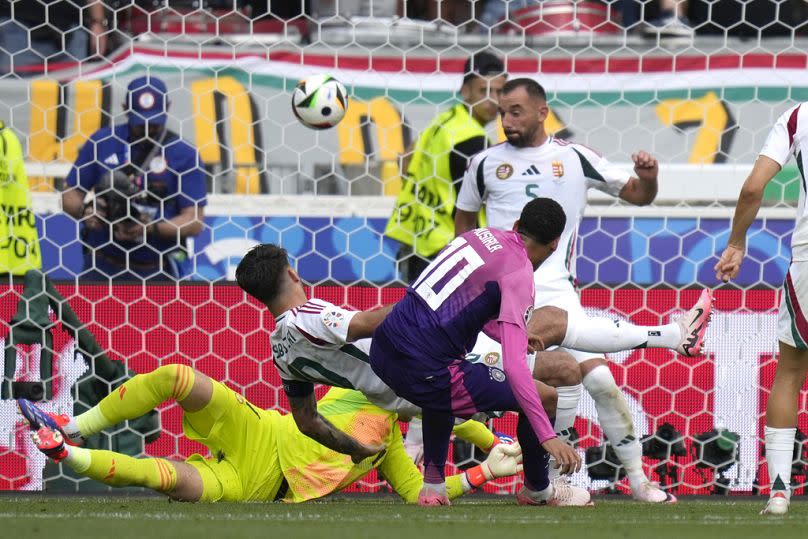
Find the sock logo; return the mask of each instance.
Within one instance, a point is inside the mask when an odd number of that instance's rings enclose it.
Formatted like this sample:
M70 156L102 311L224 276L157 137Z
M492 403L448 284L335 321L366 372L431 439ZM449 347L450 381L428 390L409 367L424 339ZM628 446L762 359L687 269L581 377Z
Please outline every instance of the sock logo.
M107 474L103 479L102 481L105 481L111 479L115 476L116 468L116 463L115 459L112 459L111 466Z
M629 434L620 441L617 445L618 446L622 446L630 444L635 441L636 441L636 437L634 435L630 434Z
M118 389L120 400L123 400L125 394L127 390L127 389L125 385L123 385Z
M786 487L780 475L778 474L771 488L772 491L785 491Z

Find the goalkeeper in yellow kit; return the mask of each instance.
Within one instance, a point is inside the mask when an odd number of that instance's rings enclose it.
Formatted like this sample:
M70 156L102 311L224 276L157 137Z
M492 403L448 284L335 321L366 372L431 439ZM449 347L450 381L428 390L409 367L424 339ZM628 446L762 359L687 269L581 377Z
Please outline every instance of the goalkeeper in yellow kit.
M228 387L187 366L172 364L134 377L116 389L90 410L73 418L44 411L25 399L18 400L20 411L34 431L33 438L38 448L56 462L62 462L79 474L115 487L143 486L183 501L275 501L300 502L322 497L345 488L375 468L405 501L415 503L424 479L405 451L396 413L384 410L372 404L358 391L333 388L318 402L318 411L338 429L365 444L386 446L386 451L355 463L350 456L333 451L299 432L292 416L258 408ZM183 429L187 438L201 442L210 449L210 456L194 455L183 461L154 458L136 458L114 452L80 447L83 439L128 419L134 419L173 398L184 410ZM485 462L461 474L446 479L449 498L457 497L494 478L512 475L521 470L521 452L518 445L496 444Z

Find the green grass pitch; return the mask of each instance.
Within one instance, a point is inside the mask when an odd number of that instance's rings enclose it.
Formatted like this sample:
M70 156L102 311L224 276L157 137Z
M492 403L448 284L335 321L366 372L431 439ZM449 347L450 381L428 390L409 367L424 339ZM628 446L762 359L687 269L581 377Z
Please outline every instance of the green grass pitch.
M256 503L184 504L151 497L5 496L0 499L0 528L6 537L63 539L68 537L121 539L130 538L146 539L179 538L210 539L219 537L288 539L309 538L325 539L360 538L389 539L422 539L455 537L464 539L559 538L609 539L624 538L662 539L737 538L776 539L808 536L808 503L795 501L787 517L764 517L757 515L763 504L762 499L692 499L670 506L653 506L620 500L599 500L594 508L518 507L511 498L470 497L447 508L423 508L405 505L389 497L346 497L298 505Z

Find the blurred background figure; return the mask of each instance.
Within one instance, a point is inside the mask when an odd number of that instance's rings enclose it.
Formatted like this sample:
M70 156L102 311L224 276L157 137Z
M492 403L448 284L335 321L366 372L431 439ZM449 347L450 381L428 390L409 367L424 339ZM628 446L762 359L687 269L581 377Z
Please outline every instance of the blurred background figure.
M23 73L31 72L36 73L56 62L78 62L96 54L103 55L106 51L107 40L106 33L109 25L104 4L99 0L78 0L74 2L66 0L1 0L0 5L0 74L12 72Z
M486 148L489 141L484 127L496 119L498 98L507 77L502 59L483 50L467 60L464 69L464 77L460 92L463 100L436 117L418 138L411 156L403 165L404 182L385 232L387 236L400 241L401 247L398 256L402 278L409 283L413 282L434 257L454 236L454 206L459 186L471 156Z
M658 9L659 7L658 15L654 18L648 21L644 29L644 33L649 36L659 35L665 37L693 37L694 31L687 16L688 0L659 0Z
M128 116L128 122L96 131L83 146L66 182L68 188L61 194L64 212L83 222L82 239L84 247L84 280L172 280L180 277L179 263L184 259L184 244L187 237L198 235L203 230L204 208L207 202L205 175L196 149L166 127L169 104L167 88L163 80L145 75L130 82L124 107ZM92 191L93 200L85 204L85 198Z
M42 264L35 216L32 210L28 179L24 166L24 157L22 147L16 134L0 120L0 207L2 211L0 218L0 274L9 274L13 276L21 276L31 269L42 269Z

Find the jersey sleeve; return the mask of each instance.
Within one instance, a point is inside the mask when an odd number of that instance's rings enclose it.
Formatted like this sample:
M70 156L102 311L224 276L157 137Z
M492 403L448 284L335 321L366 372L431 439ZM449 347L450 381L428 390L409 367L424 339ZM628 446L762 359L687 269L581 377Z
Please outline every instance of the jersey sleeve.
M614 165L607 159L593 150L585 146L578 144L573 144L572 149L577 154L581 164L583 173L586 179L587 187L596 189L617 197L625 185L631 177L631 172Z
M315 344L323 346L332 345L340 346L347 343L348 330L351 320L359 312L347 310L329 303L316 300L312 300L297 309L295 321L295 327Z
M288 398L301 398L309 396L310 394L314 392L314 385L312 382L289 379L285 379L286 374L279 371L281 375L283 389Z
M797 123L801 105L796 105L785 112L777 121L769 133L760 153L772 159L782 166L787 162L790 156L794 151L796 142L798 139L797 134L805 128Z
M526 330L526 321L534 305L535 286L532 273L525 267L523 271L517 270L506 274L498 280L500 291L500 310L497 321L511 323ZM489 331L495 328L488 327Z
M471 159L463 177L455 205L457 209L469 212L478 212L482 206L485 196L485 180L484 173L485 157L478 154Z
M467 169L472 157L486 148L486 138L483 136L475 136L459 143L454 146L449 156L450 172L456 195L458 193Z

